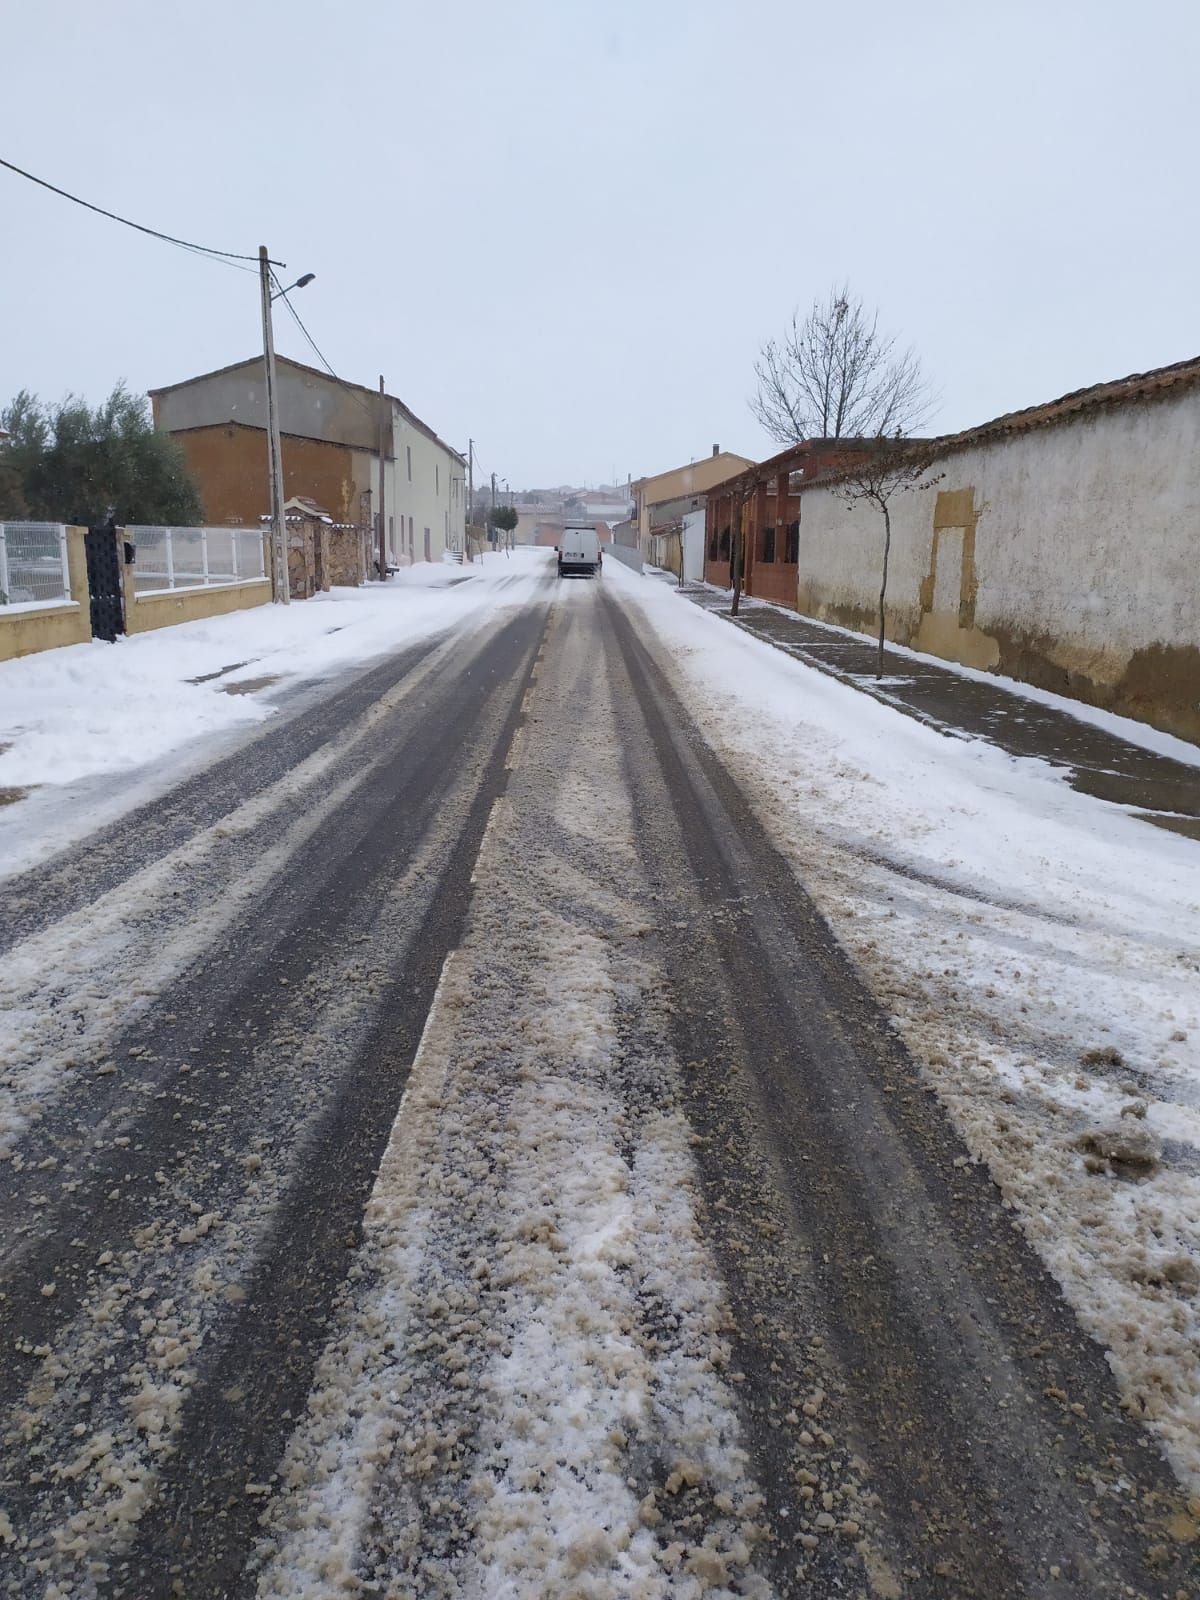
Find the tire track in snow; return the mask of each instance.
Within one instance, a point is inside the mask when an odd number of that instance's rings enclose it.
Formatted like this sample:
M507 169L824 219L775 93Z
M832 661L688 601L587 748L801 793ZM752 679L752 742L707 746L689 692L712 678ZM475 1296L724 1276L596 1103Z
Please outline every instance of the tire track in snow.
M918 1079L912 1064L733 777L705 743L658 663L624 615L609 613L655 747L662 777L641 782L638 810L649 875L670 895L682 879L664 863L685 859L701 898L684 897L668 960L681 996L677 1038L695 1061L693 1114L708 1132L700 1163L714 1213L724 1190L735 1213L745 1204L740 1155L766 1163L759 1197L781 1269L776 1294L784 1332L797 1318L786 1308L787 1250L801 1244L797 1283L815 1279L818 1344L832 1354L835 1389L816 1411L841 1418L835 1432L866 1461L886 1549L898 1544L914 1596L1174 1596L1186 1573L1195 1517L1148 1440L1127 1419L1104 1362L1016 1231L1000 1199ZM767 1369L772 1358L753 1330L759 1271L735 1224L724 1263L734 1290L747 1357ZM750 913L735 924L720 909L740 901ZM810 1335L803 1313L793 1336L799 1348Z
M216 1493L226 1448L234 1462L234 1488L275 1460L287 1427L288 1393L304 1394L327 1303L342 1274L447 940L461 911L469 858L499 779L506 737L542 617L531 611L428 686L421 703L368 714L376 747L355 752L363 769L325 820L324 848L309 862L302 853L119 1043L137 1049L130 1130L80 1158L81 1184L62 1190L0 1303L0 1321L11 1342L0 1372L5 1401L2 1503L13 1520L23 1594L144 1596L169 1589L169 1575L146 1577L121 1552L172 1485L177 1463L196 1502ZM240 1363L252 1369L254 1402L236 1402ZM184 1495L170 1533L193 1526L198 1510ZM215 1444L203 1432L215 1404L226 1424ZM172 1545L159 1535L154 1557Z
M39 1120L60 1094L104 1097L105 1083L88 1077L89 1066L106 1078L118 1074L107 1047L115 1035L132 1027L158 993L206 947L216 944L305 848L328 848L319 842L320 831L387 758L394 740L408 736L425 711L412 701L444 662L439 651L420 664L407 666L402 681L362 710L355 720L252 797L215 818L172 851L148 865L7 951L0 976L0 1048L5 1068L0 1083L0 1161L6 1158L31 1121ZM54 1149L36 1147L17 1155L15 1169L29 1171L55 1155ZM11 1207L29 1203L28 1195L0 1188L0 1203ZM474 653L484 641L478 637L460 648Z
M418 666L450 649L450 642L431 641L408 649L366 670L299 711L287 713L258 728L238 748L45 862L0 881L0 953L32 936L149 867L227 814L287 777L303 761L343 735L383 696L389 694Z
M605 679L594 671L594 633L566 616L552 631L507 792L495 809L478 865L467 938L448 966L368 1212L366 1239L302 1424L288 1449L267 1518L257 1595L302 1600L346 1585L433 1596L767 1595L771 1586L757 1569L762 1499L747 1468L727 1365L726 1310L697 1222L688 1130L640 936L647 932Z

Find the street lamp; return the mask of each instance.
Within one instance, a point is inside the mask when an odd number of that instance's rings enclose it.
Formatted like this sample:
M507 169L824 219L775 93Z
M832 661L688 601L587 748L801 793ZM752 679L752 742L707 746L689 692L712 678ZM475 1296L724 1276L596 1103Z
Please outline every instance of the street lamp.
M281 288L271 295L272 302L295 289L305 287L315 279L316 273L306 273L286 288Z
M290 597L283 504L283 476L278 411L277 388L271 307L274 300L291 289L304 287L314 279L315 274L305 274L287 289L282 288L273 294L271 287L271 263L266 246L260 246L259 263L265 365L270 489L273 601L288 605Z

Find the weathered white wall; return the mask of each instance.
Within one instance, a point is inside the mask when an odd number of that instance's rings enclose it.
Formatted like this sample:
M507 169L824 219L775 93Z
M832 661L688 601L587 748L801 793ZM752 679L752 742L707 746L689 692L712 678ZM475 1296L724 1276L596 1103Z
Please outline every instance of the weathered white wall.
M280 432L375 450L378 423L362 391L342 384L277 357ZM154 395L156 427L171 432L234 421L265 430L267 423L263 357L259 356L231 368L198 377L185 384Z
M452 452L409 421L399 407L393 407L393 459L389 462L388 485L389 546L393 560L401 564L409 558L409 518L412 524L411 557L418 561L424 559L424 530L430 529L430 558L437 562L448 549L462 550L465 528L465 467Z
M705 552L705 510L701 509L687 514L683 519L684 532L683 547L683 577L685 581L702 581L704 574Z
M1200 736L1200 389L1163 399L1102 410L948 454L931 469L941 480L927 489L898 493L891 501L893 536L888 592L888 636L919 649L1019 677ZM813 488L802 495L798 600L802 612L860 627L869 625L878 601L884 523L877 509L861 503L850 508L833 490Z

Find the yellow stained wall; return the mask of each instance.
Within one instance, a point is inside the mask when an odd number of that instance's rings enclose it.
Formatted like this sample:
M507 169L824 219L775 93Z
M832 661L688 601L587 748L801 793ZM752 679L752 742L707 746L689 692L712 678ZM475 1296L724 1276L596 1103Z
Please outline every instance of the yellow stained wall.
M206 619L265 604L271 600L271 582L266 578L241 583L137 596L133 592L133 568L125 567L124 572L126 631L130 635L167 626Z
M0 607L0 662L37 652L92 640L88 590L84 527L71 527L67 529L68 561L72 600L59 606L7 614L7 608ZM122 566L126 632L130 635L176 624L207 619L268 603L272 597L270 579L250 580L242 583L138 596L134 589L134 567ZM120 551L125 531L118 528L115 537Z
M703 457L683 467L635 481L632 486L635 499L635 512L643 555L648 554L646 542L650 536L650 506L704 493L755 464L749 460L724 450L715 455Z
M86 530L81 527L68 527L67 532L68 564L72 600L59 606L10 614L7 607L0 607L0 661L16 658L43 650L90 641L91 631L84 538Z

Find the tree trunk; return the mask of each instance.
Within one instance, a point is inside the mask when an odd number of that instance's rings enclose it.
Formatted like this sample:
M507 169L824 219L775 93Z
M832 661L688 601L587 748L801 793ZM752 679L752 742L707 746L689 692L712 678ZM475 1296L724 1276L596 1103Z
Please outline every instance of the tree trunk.
M739 495L734 502L735 510L732 532L733 582L733 595L730 616L737 616L739 612L744 570L742 543L742 523L743 501Z
M882 679L884 668L885 610L891 537L890 514L886 500L881 502L885 524L885 539L879 607L879 628L876 679Z

